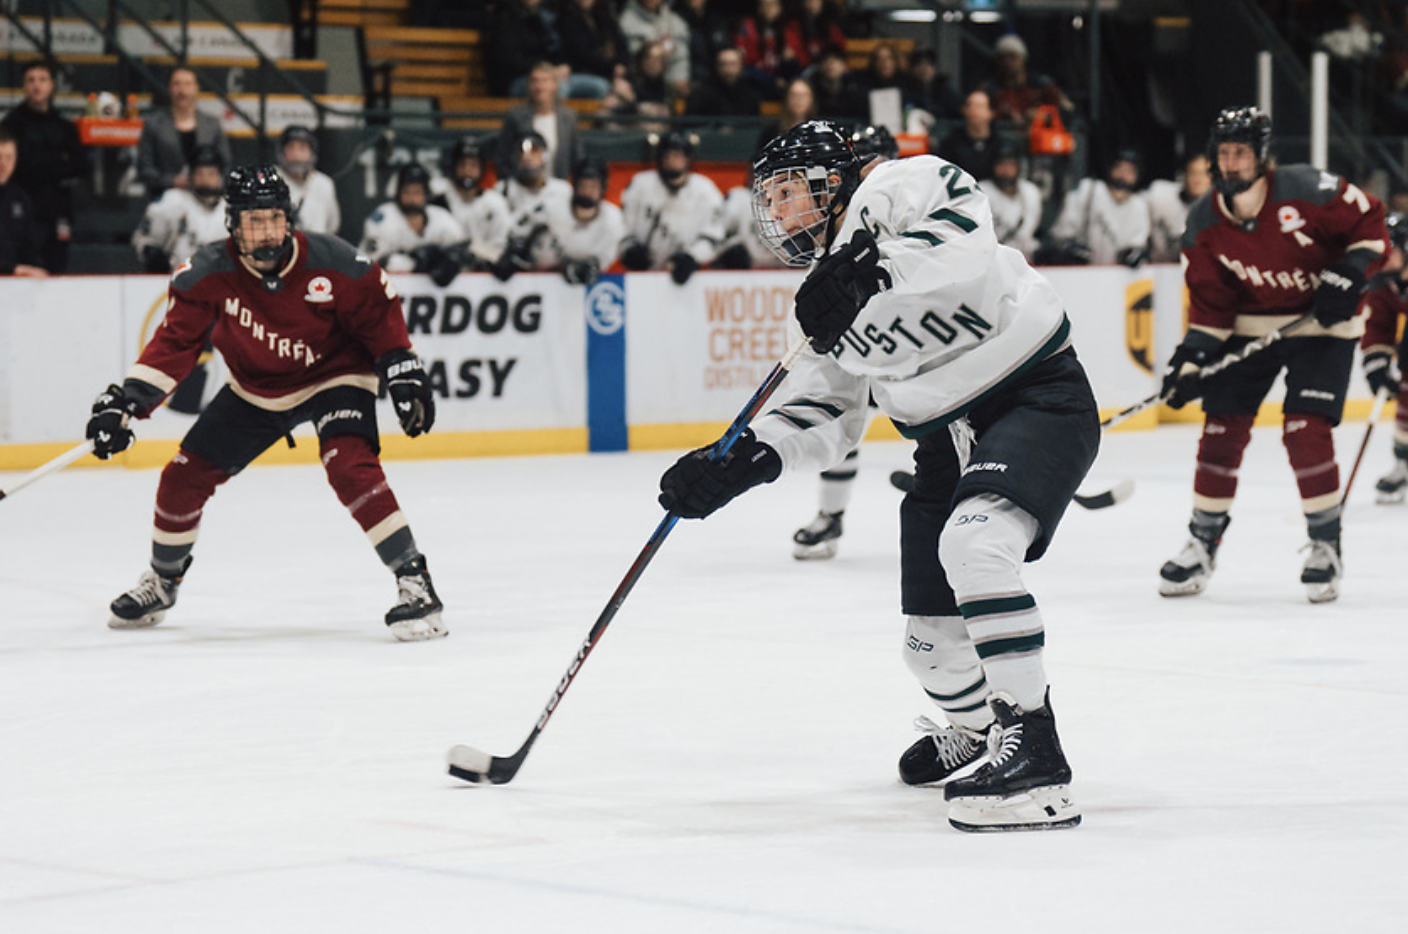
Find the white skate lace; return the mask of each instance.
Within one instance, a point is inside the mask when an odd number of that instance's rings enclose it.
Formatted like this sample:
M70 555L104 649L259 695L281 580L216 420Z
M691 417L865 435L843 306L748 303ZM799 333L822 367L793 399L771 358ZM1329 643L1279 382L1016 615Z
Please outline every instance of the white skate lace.
M981 737L975 733L950 726L941 726L926 716L918 716L914 722L915 728L921 732L929 734L935 744L940 762L948 769L955 769L971 761L974 755L981 747Z
M149 570L144 572L139 580L138 585L128 592L127 596L142 607L164 606L168 598L168 592L164 581L156 572Z
M1205 544L1199 538L1191 537L1185 547L1174 560L1174 563L1181 567L1188 568L1201 567L1211 569L1211 558Z
M1379 481L1379 483L1397 487L1408 484L1408 461L1400 459L1396 459L1392 470Z
M399 595L399 604L409 606L419 606L430 602L428 591L424 577L420 573L398 577Z
M1018 722L1009 727L998 727L990 731L987 737L991 764L994 768L999 768L1016 753L1021 744L1022 736L1022 724Z
M1304 570L1331 571L1337 577L1342 571L1342 561L1330 542L1313 539L1299 550L1310 552L1304 566Z

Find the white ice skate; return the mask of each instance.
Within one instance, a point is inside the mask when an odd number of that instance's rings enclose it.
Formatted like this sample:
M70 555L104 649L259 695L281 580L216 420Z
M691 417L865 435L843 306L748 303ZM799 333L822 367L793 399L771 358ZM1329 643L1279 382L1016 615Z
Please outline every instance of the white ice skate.
M1308 599L1313 603L1333 602L1338 596L1338 581L1343 572L1343 567L1338 540L1313 539L1301 549L1309 551L1301 576L1301 582L1305 585Z
M175 604L180 583L192 559L188 555L183 563L181 574L173 576L163 575L150 568L143 572L136 586L114 600L110 605L111 617L107 625L114 629L127 629L148 628L156 625L164 619L165 611Z
M385 620L393 636L400 641L423 641L448 635L448 629L440 618L443 605L434 589L423 555L397 570L398 602L387 612Z
M1376 485L1376 502L1380 504L1395 504L1402 503L1408 495L1408 460L1396 459L1392 470L1378 481Z
M1169 597L1201 594L1215 567L1214 553L1205 542L1195 536L1190 538L1181 552L1174 558L1163 565L1160 572L1159 594Z

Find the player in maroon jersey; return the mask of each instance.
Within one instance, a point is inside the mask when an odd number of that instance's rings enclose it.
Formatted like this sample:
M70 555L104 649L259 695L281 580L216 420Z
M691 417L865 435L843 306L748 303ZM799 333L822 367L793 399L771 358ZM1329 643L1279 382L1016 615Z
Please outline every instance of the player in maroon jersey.
M134 588L113 601L110 627L122 629L154 626L173 604L191 557L203 509L215 490L303 421L314 425L328 481L397 579L400 598L384 618L397 640L416 641L447 635L428 569L381 468L375 405L380 379L385 382L404 432L411 437L430 431L435 415L434 395L420 358L412 350L399 299L385 271L335 236L296 232L289 190L275 167L257 164L232 171L225 186L228 238L205 246L175 272L170 285L165 318L120 386L111 384L96 400L86 431L101 459L128 448L134 439L128 420L147 416L193 368L208 336L225 360L231 378L196 421L163 471L157 493L151 565Z
M1208 146L1215 188L1191 207L1181 246L1190 302L1188 331L1171 358L1162 388L1175 409L1202 396L1205 421L1197 458L1191 538L1181 553L1161 567L1160 593L1168 597L1201 593L1211 573L1236 491L1238 471L1257 411L1279 373L1285 372L1283 441L1299 489L1310 541L1301 580L1312 603L1336 599L1341 574L1339 477L1331 430L1341 419L1357 338L1364 332L1359 307L1368 276L1381 264L1387 248L1383 205L1339 176L1304 165L1276 166L1268 159L1271 119L1254 107L1224 109L1213 124ZM1315 321L1205 383L1196 377L1196 369L1312 311Z
M1374 281L1383 281L1384 287L1371 290L1366 299L1369 311L1361 344L1363 370L1371 390L1377 395L1382 393L1397 399L1393 452L1394 468L1377 482L1377 501L1385 504L1402 502L1408 492L1408 381L1403 380L1402 373L1408 366L1408 332L1400 339L1400 318L1408 318L1408 244L1408 215L1395 213L1388 216L1387 226L1392 249L1383 271Z

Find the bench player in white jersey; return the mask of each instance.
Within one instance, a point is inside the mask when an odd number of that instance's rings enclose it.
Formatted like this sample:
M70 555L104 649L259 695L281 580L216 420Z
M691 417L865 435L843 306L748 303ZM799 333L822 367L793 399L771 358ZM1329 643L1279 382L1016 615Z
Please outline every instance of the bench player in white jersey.
M637 173L621 196L628 235L620 257L628 270L667 269L676 283L682 285L701 267L712 262L723 239L723 196L712 180L691 170L696 142L684 131L670 131L658 142L656 150L656 169Z
M933 156L918 156L876 165L863 174L846 138L823 120L797 126L766 147L754 162L756 200L764 236L793 264L816 263L797 293L793 340L805 334L812 348L798 359L786 383L790 396L741 435L727 456L714 461L705 447L684 456L661 477L661 505L684 518L705 517L748 489L788 471L811 471L834 463L861 438L870 396L906 437L917 440L915 484L901 508L902 585L907 663L948 721L943 727L923 720L928 732L900 757L900 777L909 784L944 781L950 824L964 831L1039 829L1075 826L1081 817L1068 791L1071 772L1058 740L1043 663L1044 629L1037 603L1021 581L1021 564L1042 556L1099 446L1099 418L1088 380L1069 343L1070 323L1055 289L1014 250L997 244L985 196L963 169Z
M439 189L433 203L439 203L448 209L462 228L465 238L459 245L456 254L463 267L472 271L487 270L502 257L507 247L512 222L507 201L497 190L482 188L485 156L484 148L476 139L465 137L456 141L446 154L446 178L432 181L432 190Z
M415 272L428 274L440 286L446 286L460 270L450 251L464 239L464 231L446 208L428 203L430 188L430 173L418 163L407 163L398 171L395 199L376 208L365 222L359 249L391 273Z
M335 185L331 177L317 169L318 145L316 135L306 126L290 125L281 132L279 142L279 164L290 193L300 229L313 233L338 234L341 224L341 212Z
M536 241L547 235L549 205L564 205L572 199L572 187L566 180L550 176L547 165L547 143L540 134L531 131L522 135L517 143L508 147L511 164L503 167L504 177L497 187L508 203L511 221L508 247L501 258L491 269L496 278L506 281L517 272L531 268Z
M590 286L595 283L603 270L616 262L624 232L622 209L605 200L609 179L607 164L597 157L585 156L577 160L573 170L571 201L565 204L554 200L547 207L547 234L534 241L531 259L534 268L560 270L568 283Z
M191 158L191 185L190 189L170 188L148 206L139 226L132 236L132 244L146 271L152 273L170 273L206 243L225 239L224 164L219 152L214 146L198 146Z

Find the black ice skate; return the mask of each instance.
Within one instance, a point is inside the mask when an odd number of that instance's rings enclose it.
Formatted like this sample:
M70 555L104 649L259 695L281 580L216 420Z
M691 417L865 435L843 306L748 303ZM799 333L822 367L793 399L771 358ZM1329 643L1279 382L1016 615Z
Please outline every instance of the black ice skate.
M988 752L986 734L954 725L940 726L927 717L921 716L915 720L915 727L927 734L909 747L899 760L899 773L903 782L910 785L920 785L945 781L964 769L982 760Z
M794 533L794 558L801 560L829 559L835 556L842 531L842 513L818 512L817 517Z
M111 629L131 629L152 627L162 621L166 610L175 604L180 583L193 558L188 555L183 561L180 574L172 576L162 574L150 568L143 572L136 586L111 602L110 607L112 615L108 623Z
M1393 504L1402 503L1408 495L1408 460L1396 459L1392 470L1376 482L1376 502L1380 504Z
M398 602L387 612L384 621L398 641L420 641L446 636L448 632L441 619L442 603L436 595L424 556L419 556L396 571L399 594Z
M1160 571L1159 594L1170 597L1200 594L1215 568L1215 556L1231 518L1223 514L1211 514L1196 510L1189 525L1190 539L1178 555L1163 565Z
M1302 550L1310 550L1300 577L1306 588L1308 600L1313 603L1333 602L1338 596L1338 581L1343 572L1339 538L1331 539L1312 539Z
M945 787L945 799L950 802L949 822L957 829L967 832L1039 830L1075 827L1082 818L1069 793L1071 773L1057 735L1048 695L1044 707L1025 713L1005 694L992 695L988 702L998 720L988 737L991 759L970 776L952 780Z

